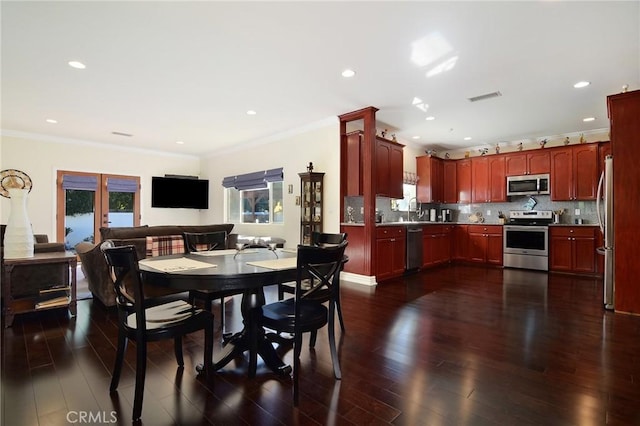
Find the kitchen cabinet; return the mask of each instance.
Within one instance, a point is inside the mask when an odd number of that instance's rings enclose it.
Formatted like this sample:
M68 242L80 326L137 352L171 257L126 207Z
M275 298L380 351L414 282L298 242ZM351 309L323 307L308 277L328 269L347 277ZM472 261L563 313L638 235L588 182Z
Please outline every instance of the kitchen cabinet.
M444 199L443 194L443 160L436 157L427 156L416 157L416 167L418 180L416 188L416 195L418 202L425 203L442 203Z
M604 171L605 161L606 156L612 155L611 144L610 142L602 142L598 144L598 176Z
M502 226L498 225L468 225L468 255L467 259L474 262L487 263L497 265L502 265L503 261L503 237Z
M301 243L307 245L311 243L311 234L314 232L322 232L323 224L323 181L324 173L312 172L299 173L301 181L301 218L300 222L301 230Z
M391 198L403 199L403 145L397 143L392 141L377 137L375 144L375 150L376 160L375 164L376 192L377 195Z
M636 90L607 97L608 113L610 121L610 132L611 148L614 159L613 170L613 178L615 206L614 211L614 233L615 255L614 267L615 281L615 296L614 307L616 311L640 314L640 290L638 286L638 280L640 276L640 263L637 256L638 242L638 209L640 205L640 191L638 191L638 182L640 182L640 167L638 163L640 156L640 146L638 142L640 135L640 91Z
M443 202L451 204L458 202L457 183L457 168L456 161L450 160L443 160Z
M550 240L549 269L552 271L595 274L596 270L596 255L597 234L598 228L590 226L586 227L570 227L565 226L557 227L551 226L549 230Z
M362 175L363 171L362 164L362 145L363 135L361 131L357 131L346 134L346 151L345 172L347 176L346 182L345 195L348 196L363 196L363 188Z
M472 191L472 184L471 159L456 160L456 176L457 198L458 203L467 204L471 203Z
M453 236L452 241L453 247L452 252L452 256L454 260L468 260L468 225L455 225L453 228Z
M471 181L472 187L472 202L476 203L497 202L506 202L505 158L504 156L496 155L497 156L479 157L471 159L471 169L472 177Z
M446 225L428 225L423 227L423 268L426 268L450 262L451 258L451 242L452 226Z
M551 166L550 163L550 155L549 151L540 149L535 151L527 152L511 153L505 155L505 176L514 176L534 174L545 174L550 173Z
M595 200L598 182L598 144L582 144L571 147L561 148L556 148L551 150L551 176L550 174L551 198L554 201Z
M380 226L376 228L376 250L375 263L376 277L377 281L381 281L402 275L405 271L406 247L406 228L403 226Z

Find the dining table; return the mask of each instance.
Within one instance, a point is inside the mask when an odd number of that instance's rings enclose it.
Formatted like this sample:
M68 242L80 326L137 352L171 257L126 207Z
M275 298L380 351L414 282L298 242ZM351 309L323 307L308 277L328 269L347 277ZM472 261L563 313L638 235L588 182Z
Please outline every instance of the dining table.
M226 340L220 352L215 354L213 361L214 370L220 370L234 359L249 351L248 376L254 378L257 368L257 356L261 357L267 367L277 374L284 376L291 374L291 366L284 363L256 319L265 303L264 287L297 280L296 249L268 248L248 248L240 250L233 249L175 255L160 256L148 258L139 261L139 268L146 284L180 291L201 290L226 292L235 291L242 295L241 309L243 328Z

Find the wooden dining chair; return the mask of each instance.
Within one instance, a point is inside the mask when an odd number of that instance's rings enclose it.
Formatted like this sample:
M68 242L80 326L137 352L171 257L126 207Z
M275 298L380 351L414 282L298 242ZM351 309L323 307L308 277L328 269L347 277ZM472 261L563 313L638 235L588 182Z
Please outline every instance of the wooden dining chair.
M126 246L114 247L112 241L106 241L100 246L113 277L118 313L118 340L116 357L109 392L115 392L118 387L128 340L136 341L136 377L132 418L134 422L141 418L147 358L147 343L165 339L174 339L174 350L177 362L181 368L184 364L182 346L182 336L203 329L205 336L204 361L202 373L207 377L213 370L212 358L213 354L213 316L210 312L199 309L185 301L180 300L149 306L145 298L142 278L140 273L135 246Z
M187 253L217 250L224 250L227 246L227 231L216 231L214 232L198 233L184 232L184 240ZM225 318L226 314L225 305L225 297L234 295L239 293L236 291L228 291L230 292L207 290L193 290L189 292L189 299L192 304L196 299L201 300L204 304L204 308L212 313L213 300L220 299L220 321L223 337L225 334Z
M311 237L311 245L323 247L340 245L347 240L347 233L328 233L312 232ZM295 294L295 283L282 283L278 285L278 299L280 300L284 299L284 294L286 293ZM340 326L343 333L345 329L340 300L340 294L338 293L336 297L336 309L338 316ZM326 289L318 292L313 296L317 299L323 301L327 301L330 295Z
M258 321L260 325L280 333L289 333L293 335L294 362L293 375L293 393L294 405L298 405L300 361L300 357L303 333L310 332L314 334L327 324L330 349L335 379L341 379L341 371L338 358L335 335L334 322L336 302L340 287L340 275L344 259L344 253L348 242L344 241L337 245L323 247L298 245L297 254L297 271L294 297L262 306ZM314 295L324 291L328 291L328 307L324 305L323 300L318 300ZM314 346L316 338L310 338L310 346ZM312 283L309 288L302 287L305 282Z

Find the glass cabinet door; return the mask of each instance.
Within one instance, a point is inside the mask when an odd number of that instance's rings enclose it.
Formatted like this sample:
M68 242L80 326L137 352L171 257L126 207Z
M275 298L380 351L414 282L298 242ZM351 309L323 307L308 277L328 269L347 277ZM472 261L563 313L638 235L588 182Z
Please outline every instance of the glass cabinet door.
M307 172L299 174L301 181L301 244L307 245L311 243L311 234L314 232L322 232L323 216L322 217L323 187L323 181L324 173Z

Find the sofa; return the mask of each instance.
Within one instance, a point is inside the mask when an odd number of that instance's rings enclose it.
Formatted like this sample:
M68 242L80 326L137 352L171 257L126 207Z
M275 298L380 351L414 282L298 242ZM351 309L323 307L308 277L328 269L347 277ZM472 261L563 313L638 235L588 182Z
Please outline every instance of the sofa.
M33 296L38 295L39 291L54 285L69 284L69 269L67 264L50 264L48 265L21 265L15 266L12 272L11 289L11 293L14 298ZM34 253L57 252L65 252L65 248L64 243L50 243L47 235L41 234L34 234ZM4 279L4 265L2 261L4 258L4 236L7 225L0 225L0 273L2 274L0 279Z
M115 306L115 292L113 286L113 282L103 255L100 249L100 245L103 241L111 240L115 246L131 245L135 247L139 259L146 259L146 236L158 236L181 235L185 232L193 232L197 233L223 231L230 233L234 226L233 224L214 224L210 225L195 225L187 226L175 225L124 227L100 228L100 243L95 243L82 242L76 245L75 249L80 259L82 270L87 280L89 289L93 296L94 300L98 300L106 306ZM163 296L170 292L162 289L146 287L145 292L148 296L153 297Z

